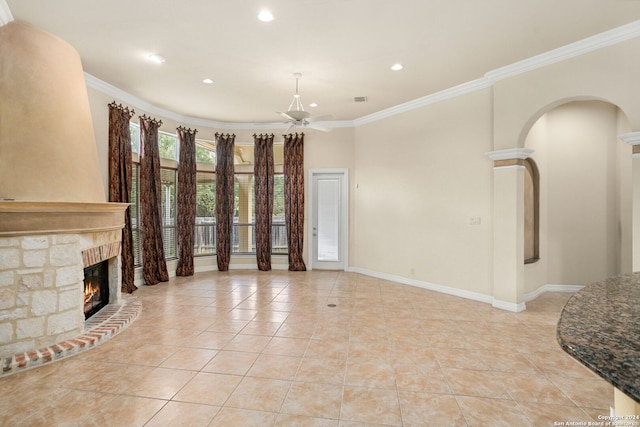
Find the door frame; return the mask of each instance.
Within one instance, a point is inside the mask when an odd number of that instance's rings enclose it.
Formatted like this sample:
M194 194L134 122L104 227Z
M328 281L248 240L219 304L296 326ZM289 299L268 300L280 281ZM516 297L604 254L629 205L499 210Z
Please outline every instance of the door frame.
M314 168L308 170L308 175L309 201L307 215L307 233L309 239L308 250L308 270L314 269L314 239L312 239L313 233L313 222L314 214L317 210L315 189L314 184L314 177L327 174L342 175L342 185L341 192L342 196L340 218L341 224L340 239L340 243L342 251L342 270L347 271L349 264L349 172L348 168Z

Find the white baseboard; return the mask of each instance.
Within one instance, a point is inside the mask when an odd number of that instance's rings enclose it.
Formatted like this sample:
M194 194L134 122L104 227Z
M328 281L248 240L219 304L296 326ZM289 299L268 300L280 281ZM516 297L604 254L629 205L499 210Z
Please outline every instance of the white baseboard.
M547 292L562 292L575 293L584 288L584 285L569 285L551 284L547 284L531 292L525 294L524 298L525 302L531 301L537 298L543 294Z
M524 295L524 302L518 303L513 303L496 299L492 296L479 293L427 282L384 273L357 267L349 267L344 271L362 274L364 275L437 292L489 304L496 308L513 312L521 312L526 310L526 303L535 299L547 292L563 292L574 293L585 287L582 285L570 285L548 284ZM228 265L230 270L257 270L257 264L232 264ZM198 266L194 268L194 273L217 271L217 266L215 262L204 266ZM272 270L288 270L288 264L272 264ZM144 285L144 279L140 277L133 282L137 286ZM175 269L169 269L170 278L175 276ZM137 269L141 275L141 269Z
M213 271L217 271L217 264L213 263L213 264L201 266L194 266L194 273L207 272Z
M496 308L508 311L515 312L521 312L526 310L526 302L517 303L513 303L500 300L494 298L492 302L492 306Z
M493 302L493 297L484 294L463 290L442 285L435 284L428 282L397 276L356 267L351 267L346 271L358 273L372 277L409 285L446 294L460 297L476 301L492 304Z
M377 278L418 287L442 293L485 303L491 304L493 307L512 312L521 312L526 310L526 303L535 299L546 292L566 292L573 293L578 291L584 287L583 285L570 285L548 284L543 286L532 292L525 294L524 301L520 303L513 303L496 299L492 296L431 283L392 275L356 267L349 267L346 271L358 273Z

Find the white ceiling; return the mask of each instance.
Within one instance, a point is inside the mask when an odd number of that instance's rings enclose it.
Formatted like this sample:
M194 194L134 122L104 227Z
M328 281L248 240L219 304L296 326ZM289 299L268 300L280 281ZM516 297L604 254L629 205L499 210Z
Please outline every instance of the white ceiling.
M286 111L295 88L294 72L301 72L300 91L306 109L314 116L332 114L336 120L352 120L480 78L490 71L572 43L640 19L640 0L227 0L120 0L98 1L77 0L0 0L0 6L5 1L14 19L29 22L64 39L79 51L86 73L159 107L183 116L233 123L280 122L276 111ZM272 23L259 22L255 16L266 6L276 18ZM145 58L151 53L159 53L167 59L165 63L156 66ZM402 71L391 71L389 67L398 61L405 66ZM352 98L366 95L368 103L355 103ZM214 79L213 85L202 84L204 78ZM307 108L310 102L318 102L319 108Z

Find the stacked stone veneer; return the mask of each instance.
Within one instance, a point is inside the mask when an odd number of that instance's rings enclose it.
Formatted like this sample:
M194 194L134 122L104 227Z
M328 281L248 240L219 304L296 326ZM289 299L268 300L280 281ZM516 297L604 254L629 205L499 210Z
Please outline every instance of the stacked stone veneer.
M48 346L81 335L84 330L84 302L83 297L85 260L90 259L93 263L103 253L105 257L119 254L120 230L83 234L58 234L0 238L0 358ZM110 304L120 300L119 255L109 262L110 286Z

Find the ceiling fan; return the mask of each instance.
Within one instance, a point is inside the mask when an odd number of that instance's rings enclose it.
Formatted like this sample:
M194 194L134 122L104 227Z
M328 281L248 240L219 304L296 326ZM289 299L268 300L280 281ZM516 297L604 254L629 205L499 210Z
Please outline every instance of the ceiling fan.
M302 127L306 127L326 132L330 131L331 128L319 124L316 122L324 120L331 119L331 115L322 116L314 118L310 117L310 113L304 110L298 91L298 84L299 80L302 76L301 73L294 73L293 75L296 80L296 90L287 112L278 112L278 114L285 118L290 125L285 133L287 133L291 130L299 126Z

